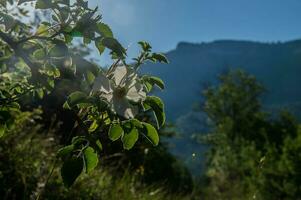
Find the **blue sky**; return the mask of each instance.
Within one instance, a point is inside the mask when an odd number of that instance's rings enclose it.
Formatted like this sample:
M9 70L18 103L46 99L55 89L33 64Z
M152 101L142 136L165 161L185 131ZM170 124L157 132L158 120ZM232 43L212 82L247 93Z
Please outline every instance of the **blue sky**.
M88 2L92 7L98 5L103 16L103 21L111 26L117 38L121 41L124 46L131 45L129 49L129 55L132 57L137 50L136 42L142 40L149 41L152 45L154 50L164 52L175 48L178 42L182 41L197 42L210 41L218 39L232 39L262 41L285 41L293 39L301 38L301 0L93 0Z

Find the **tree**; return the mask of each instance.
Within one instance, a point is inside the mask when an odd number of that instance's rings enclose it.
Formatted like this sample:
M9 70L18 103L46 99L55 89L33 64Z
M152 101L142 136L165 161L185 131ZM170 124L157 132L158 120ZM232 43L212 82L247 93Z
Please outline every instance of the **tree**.
M220 84L215 87L210 87L205 90L204 95L206 100L204 106L205 111L211 121L211 128L212 132L206 136L206 140L211 146L208 157L207 164L205 187L203 191L209 199L300 199L300 152L300 126L295 118L288 113L284 112L279 116L273 115L263 111L260 101L261 96L264 90L263 86L252 76L242 71L230 71L220 77Z
M57 88L57 85L64 85L64 83L75 84L72 93L68 94L65 102L62 106L74 113L76 119L73 127L79 131L68 133L68 137L72 138L71 143L60 149L57 157L64 161L61 170L61 174L66 186L71 186L83 170L88 173L94 169L98 162L98 154L102 151L101 136L107 134L112 141L121 140L125 149L129 150L134 146L140 135L146 137L155 147L159 142L159 137L157 131L165 123L164 105L160 98L148 95L154 86L164 89L164 83L160 78L146 75L140 76L138 71L143 63L147 61L169 63L163 54L151 52L151 47L146 41L139 42L141 52L138 57L134 59L134 64L127 64L126 59L126 49L115 39L110 27L101 21L101 16L97 14L98 8L92 9L88 7L88 2L83 0L77 0L73 2L66 0L20 0L16 2L12 0L1 1L0 12L1 27L0 32L0 68L0 135L4 136L14 123L15 116L24 109L22 102L27 98L44 98ZM84 58L76 51L72 42L73 38L82 38L84 44L94 43L100 55L108 48L111 52L113 64L107 69L101 68L96 64ZM29 12L23 5L32 6L36 16L42 11L50 17L43 15L34 22L25 22ZM156 120L156 127L140 118L138 114L152 109Z

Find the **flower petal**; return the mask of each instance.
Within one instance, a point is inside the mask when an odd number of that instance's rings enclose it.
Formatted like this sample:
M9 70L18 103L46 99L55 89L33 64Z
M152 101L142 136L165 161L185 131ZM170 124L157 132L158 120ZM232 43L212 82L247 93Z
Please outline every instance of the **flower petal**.
M135 102L138 102L145 99L146 98L146 94L143 90L143 86L141 84L137 83L129 89L126 96L127 99Z
M117 66L113 72L113 79L116 85L121 86L123 86L124 80L125 79L128 72L128 70L126 66Z
M110 81L105 75L101 74L99 75L98 75L94 82L94 84L92 90L94 91L98 91L106 93L108 93L112 92L111 84Z
M121 98L114 98L113 96L113 107L115 112L119 115L124 117L128 119L133 118L138 112L138 108L135 106L131 105L127 99L125 98L119 99Z

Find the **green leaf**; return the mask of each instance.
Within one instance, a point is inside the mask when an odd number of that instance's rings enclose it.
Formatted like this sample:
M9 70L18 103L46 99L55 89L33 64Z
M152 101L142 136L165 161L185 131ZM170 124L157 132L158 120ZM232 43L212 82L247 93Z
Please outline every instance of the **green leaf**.
M164 105L162 101L159 97L153 96L148 96L144 102L144 106L147 107L151 107L154 112L156 119L158 128L162 127L163 126L165 122L165 118Z
M91 43L91 39L88 37L83 37L83 42L86 46L87 45Z
M52 4L51 0L37 0L35 8L38 9L48 9L52 8Z
M89 85L92 85L93 84L95 79L95 76L89 69L86 73L86 79Z
M149 92L152 90L153 86L153 84L152 84L148 81L144 81L144 84L148 93Z
M67 110L70 110L71 108L68 103L67 101L63 104L63 108Z
M39 49L35 51L34 50L33 57L38 60L42 60L46 58L46 54L44 50L45 49Z
M75 181L81 173L83 169L83 161L82 157L71 157L64 162L62 167L61 170L61 174L64 184L68 187L72 186Z
M163 90L165 88L164 81L163 83L162 79L159 78L154 76L148 76L146 75L142 77L142 81L143 80L146 87L148 91L152 91L151 90L154 85L156 85L161 89Z
M150 52L152 47L151 46L148 42L144 41L142 41L138 42L138 43L144 51L149 52Z
M85 9L88 9L88 1L81 0L77 0L77 4L81 7Z
M97 24L97 31L96 29L97 33L98 33L103 37L108 37L113 38L113 33L109 26L106 24L100 22L100 23Z
M117 56L121 57L125 54L125 50L119 42L115 39L110 37L106 37L101 40L103 45L111 50L117 54Z
M75 136L74 138L73 136L71 143L76 146L78 146L79 145L87 142L87 138L86 140L85 136Z
M47 36L49 33L49 29L48 31L49 28L50 27L44 24L40 24L35 34L36 35L43 36Z
M160 62L165 63L169 63L169 62L165 55L160 53L153 53L152 56L153 58Z
M98 156L97 154L92 147L87 147L84 151L83 153L85 164L86 173L89 173L90 172L97 166L98 162Z
M61 3L62 4L69 5L70 4L70 0L56 0L56 3Z
M34 1L35 0L19 0L18 3L18 5L22 4L22 3Z
M135 119L131 119L127 121L130 122L134 127L139 128L143 128L143 127L142 123L138 120L134 118Z
M160 89L164 89L165 87L164 82L162 81L163 80L157 77L151 76L150 78L149 76L149 81L154 84L158 86Z
M88 130L89 133L91 133L95 131L98 127L98 125L97 120L94 120L90 126Z
M69 44L72 42L73 38L70 34L65 33L64 35L65 41L68 45Z
M38 88L40 89L36 89L35 91L39 98L42 99L44 96L44 92L42 88Z
M52 47L49 51L49 56L52 57L64 57L68 55L68 47L63 43L65 42L61 41L59 42Z
M71 31L70 34L72 37L82 37L83 36L82 32L75 29Z
M74 149L74 145L67 145L69 146L62 147L62 148L58 150L57 155L58 157L62 157L63 158L71 154Z
M150 124L143 122L142 123L144 127L144 132L145 130L146 134L142 134L155 146L157 146L159 143L159 136L157 130Z
M5 133L5 126L4 125L0 125L0 139Z
M134 146L138 139L138 130L136 128L132 128L129 132L124 133L123 138L122 136L123 147L124 149L129 150Z
M5 27L5 31L7 31L11 29L15 26L17 22L13 17L9 15L4 13L5 12L0 12L0 15L3 20L3 24Z
M100 140L97 140L95 143L99 151L100 151L104 148L103 147L101 143Z
M105 48L105 47L102 42L102 39L101 38L97 38L95 41L95 45L97 48L99 52L99 54L102 54L104 52Z
M87 98L87 95L85 93L78 91L71 93L68 98L67 100L69 108L70 107L72 107L80 103L85 103Z
M60 18L62 22L66 22L67 18L68 19L70 11L70 8L67 6L63 6L65 7L59 7L57 8L59 11Z
M108 135L109 135L110 140L115 141L119 139L121 137L124 132L122 128L119 124L111 124Z

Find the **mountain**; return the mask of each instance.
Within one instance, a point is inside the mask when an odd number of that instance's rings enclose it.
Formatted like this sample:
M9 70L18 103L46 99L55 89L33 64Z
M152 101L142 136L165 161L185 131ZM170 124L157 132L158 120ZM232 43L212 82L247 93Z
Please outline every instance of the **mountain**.
M204 122L207 118L200 112L194 112L192 108L197 104L201 102L201 92L204 85L216 83L218 75L230 69L240 68L255 76L267 88L267 92L263 99L263 103L270 109L287 107L301 112L300 106L301 98L301 40L285 42L269 43L245 41L225 40L221 40L205 43L196 44L185 42L180 42L175 49L165 54L171 63L168 65L148 63L144 68L144 73L148 73L158 76L163 79L166 85L164 92L156 92L157 95L161 96L166 105L167 121L171 121L177 124L178 128L183 134L181 138L172 140L174 148L171 150L185 160L191 160L191 155L195 152L205 151L203 148L197 149L195 143L189 138L192 133L204 131Z
M166 103L166 109L167 115L170 121L174 121L180 116L188 112L196 102L200 102L200 96L203 84L212 83L216 81L219 74L230 69L241 68L254 75L265 85L268 91L264 99L268 104L289 104L300 100L301 94L301 40L290 41L290 42L267 43L244 41L222 40L212 42L196 44L184 42L179 43L176 49L166 53L170 63L169 65L155 64L147 64L144 68L144 72L159 76L163 79L166 85L166 90L159 94Z

